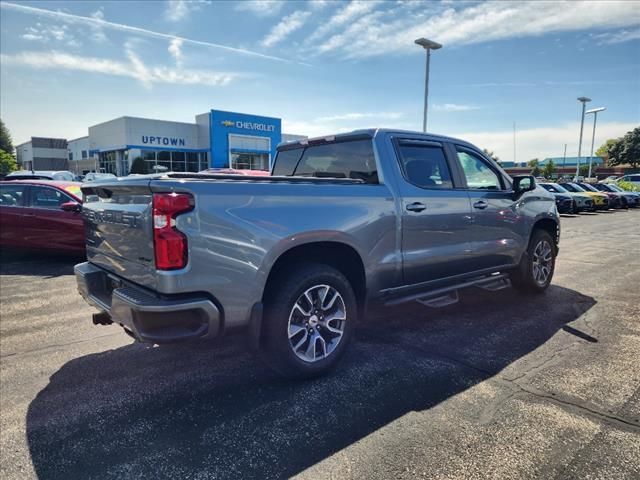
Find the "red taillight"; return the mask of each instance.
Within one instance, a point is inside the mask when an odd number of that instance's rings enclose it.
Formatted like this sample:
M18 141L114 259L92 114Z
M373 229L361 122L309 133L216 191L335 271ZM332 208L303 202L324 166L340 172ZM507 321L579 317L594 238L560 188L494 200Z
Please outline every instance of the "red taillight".
M160 270L171 270L183 268L187 265L188 257L187 238L183 233L176 229L176 217L180 214L189 211L193 208L193 196L183 193L154 193L153 198L153 225L156 268Z

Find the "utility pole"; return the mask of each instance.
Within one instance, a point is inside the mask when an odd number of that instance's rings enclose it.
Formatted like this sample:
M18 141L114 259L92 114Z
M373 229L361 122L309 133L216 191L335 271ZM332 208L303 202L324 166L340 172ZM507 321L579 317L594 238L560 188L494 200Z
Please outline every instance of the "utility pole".
M513 125L513 159L515 165L516 161L516 123L514 120Z
M442 45L436 42L429 40L425 38L420 38L414 41L416 44L422 46L426 51L426 61L425 84L424 104L423 121L423 132L426 133L427 127L428 96L429 75L430 69L430 54L431 50L436 50L442 48Z
M592 135L591 152L589 162L589 178L591 178L592 167L593 155L595 135L597 118L597 113L606 110L606 107L601 107L599 108L592 109L586 112L586 114L593 114L594 116L593 130Z
M579 176L579 171L581 156L581 151L583 131L584 124L585 112L586 103L591 101L591 99L587 97L578 97L578 101L582 102L582 109L581 122L579 142L578 155L576 170L575 180L577 181Z

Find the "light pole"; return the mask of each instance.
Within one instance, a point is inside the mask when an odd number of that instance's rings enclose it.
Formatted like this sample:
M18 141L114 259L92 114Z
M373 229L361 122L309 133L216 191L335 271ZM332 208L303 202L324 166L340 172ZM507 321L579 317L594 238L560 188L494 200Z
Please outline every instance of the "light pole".
M579 175L579 170L581 157L581 153L582 139L584 122L585 112L586 103L591 101L591 99L587 97L578 97L578 101L582 102L582 114L581 119L580 136L579 141L578 158L577 162L575 179L577 182Z
M423 132L427 133L426 132L427 126L427 117L428 95L429 74L430 60L430 54L431 50L436 50L442 48L442 45L436 42L429 40L425 38L420 38L414 41L416 44L422 46L426 51L426 63L425 86L424 103L423 126Z
M598 112L606 110L606 107L599 107L585 112L585 114L593 114L594 116L593 131L592 135L591 152L589 162L589 172L588 177L591 178L592 169L592 165L594 145L597 116Z

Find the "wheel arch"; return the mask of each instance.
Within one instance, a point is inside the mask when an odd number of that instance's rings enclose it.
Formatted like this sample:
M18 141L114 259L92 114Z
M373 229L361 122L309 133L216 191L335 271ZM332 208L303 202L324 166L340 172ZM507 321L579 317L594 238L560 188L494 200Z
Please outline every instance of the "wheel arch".
M294 246L280 254L272 266L267 277L261 300L264 304L270 293L277 285L277 278L284 273L287 269L301 264L316 263L328 265L341 272L347 279L353 288L358 304L359 311L361 311L366 298L366 277L364 263L361 256L353 246L337 241L315 241Z
M530 238L531 238L536 230L541 230L546 231L550 235L554 242L554 245L557 252L560 236L560 227L559 222L555 219L546 217L539 219L534 223L532 228Z

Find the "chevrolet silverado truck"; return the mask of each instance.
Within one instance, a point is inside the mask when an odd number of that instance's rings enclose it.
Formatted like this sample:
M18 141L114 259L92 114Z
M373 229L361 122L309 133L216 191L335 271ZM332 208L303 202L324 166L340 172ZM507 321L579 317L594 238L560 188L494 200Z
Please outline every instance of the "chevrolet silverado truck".
M434 307L456 302L458 289L475 286L494 291L512 286L527 292L544 292L553 277L560 233L559 217L553 195L537 185L533 176L511 177L474 145L454 138L395 130L372 129L278 145L270 176L221 175L214 173L173 173L125 178L83 186L87 261L74 267L80 294L100 311L92 318L95 324L118 324L136 340L158 344L243 331L272 367L285 375L299 378L322 374L335 366L349 345L357 322L366 321L368 310L415 301Z

